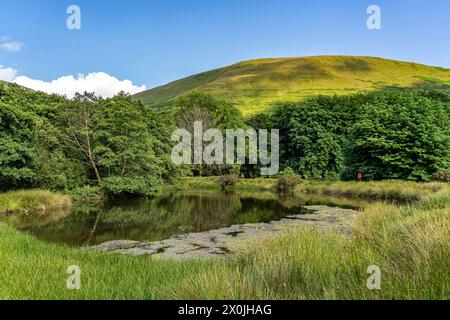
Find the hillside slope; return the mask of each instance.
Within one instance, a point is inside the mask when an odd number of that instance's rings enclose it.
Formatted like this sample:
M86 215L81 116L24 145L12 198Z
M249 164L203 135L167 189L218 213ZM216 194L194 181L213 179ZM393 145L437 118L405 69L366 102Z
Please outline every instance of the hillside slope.
M331 56L318 56L314 57L260 59L241 62L230 66L194 75L165 85L136 94L135 98L150 106L160 109L171 106L177 97L191 91L198 91L212 94L216 97L233 101L245 115L266 111L274 104L281 101L295 101L312 95L323 94L346 94L365 91L370 91L390 87L441 87L450 88L450 69L428 66L412 63L369 57Z

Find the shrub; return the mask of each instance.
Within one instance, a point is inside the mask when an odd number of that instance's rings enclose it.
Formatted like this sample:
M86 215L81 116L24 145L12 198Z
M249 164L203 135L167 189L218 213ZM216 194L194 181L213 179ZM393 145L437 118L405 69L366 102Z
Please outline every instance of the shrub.
M239 184L239 174L235 171L231 171L228 175L224 175L219 178L219 182L222 189L223 190L228 186L232 186L237 184L238 182Z
M299 184L301 180L299 176L294 173L293 169L292 169L288 167L282 173L278 179L277 184L277 191L281 193L290 192Z
M450 182L450 169L448 170L440 171L433 174L433 180L443 182Z
M96 186L85 186L81 187L75 188L69 191L68 190L68 194L72 199L75 203L100 203L104 201L105 200L105 196L103 191L100 187Z

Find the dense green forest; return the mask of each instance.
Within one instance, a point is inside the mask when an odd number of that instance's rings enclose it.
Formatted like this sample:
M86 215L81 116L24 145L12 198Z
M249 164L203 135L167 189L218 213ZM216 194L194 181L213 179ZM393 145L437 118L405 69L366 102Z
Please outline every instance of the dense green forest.
M325 179L354 179L360 171L368 180L401 179L426 181L432 178L433 173L449 168L450 160L450 93L432 90L389 90L380 92L337 97L318 96L299 103L280 105L272 116L260 116L259 121L280 129L281 139L281 161L284 167L289 166L304 178Z
M0 151L0 186L2 190L37 187L42 187L54 190L67 190L90 186L99 186L108 194L129 194L144 195L153 193L162 185L172 180L177 174L177 170L170 161L170 122L160 120L164 115L150 111L124 94L120 94L110 99L101 99L87 93L70 100L56 96L51 96L21 88L15 85L5 85L0 88Z
M374 93L343 96L319 96L293 103L280 103L273 112L245 118L232 103L217 100L213 97L199 93L191 93L178 99L174 109L156 112L122 93L112 98L105 99L86 93L71 99L37 92L12 84L0 84L0 191L38 187L66 191L94 187L109 195L149 195L174 182L181 175L220 175L236 169L248 177L255 177L259 171L253 166L206 166L178 167L171 162L171 132L178 127L189 129L194 120L203 120L205 131L208 127L229 128L280 129L280 161L282 169L291 168L303 178L320 179L353 179L359 171L369 180L389 179L430 180L436 172L447 170L450 166L450 95L447 91L427 90L388 90Z

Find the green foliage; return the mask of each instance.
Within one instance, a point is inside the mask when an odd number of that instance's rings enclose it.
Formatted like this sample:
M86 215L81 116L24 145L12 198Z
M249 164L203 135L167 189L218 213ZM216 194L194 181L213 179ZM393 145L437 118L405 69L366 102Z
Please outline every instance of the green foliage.
M369 179L383 179L392 178L414 180L430 180L433 173L448 166L450 162L450 104L431 99L424 94L412 92L389 92L372 96L371 102L362 106L360 118L352 127L350 132L346 159L348 166L346 172L347 177L355 176L357 172L361 172Z
M16 84L7 83L0 83L0 100L7 104L23 111L27 111L42 117L52 118L59 103L63 102L66 98L56 95L49 95L45 93L31 90Z
M177 124L181 127L193 133L192 129L194 121L202 121L204 130L211 128L217 128L223 130L227 129L244 128L245 124L244 120L240 111L228 102L215 99L213 96L196 92L193 92L179 98L176 103L177 111Z
M161 176L165 182L172 183L182 175L182 169L171 161L171 155L173 143L171 140L171 135L176 127L176 117L174 111L170 110L157 113L146 107L142 109L144 117L146 118L147 128L152 138L152 146L154 153L158 159L158 165L160 166Z
M359 172L363 173L365 179L372 180L389 179L430 180L434 172L448 167L450 160L450 95L444 91L426 90L389 90L370 94L339 97L318 97L294 104L280 105L275 113L271 116L272 127L280 129L281 165L291 167L304 178L333 180L342 177L353 180Z
M87 169L88 174L85 178L86 180L96 180L97 184L101 184L102 181L98 166L99 156L95 151L97 140L95 135L98 128L98 119L100 115L100 99L92 94L86 93L82 95L78 93L74 99L66 101L59 106L54 122L60 133L60 139L65 152L70 157L84 164Z
M87 185L80 187L71 189L67 193L75 203L91 204L102 203L105 197L103 191L100 187L96 186L91 186Z
M60 138L60 132L47 118L41 117L37 120L36 133L36 141L35 150L36 154L35 161L35 166L36 180L40 187L46 188L52 190L67 190L85 185L86 181L86 169L83 164L65 153Z
M55 116L58 106L64 99L60 97L37 92L12 84L0 86L0 190L27 188L37 186L55 190L63 190L83 184L83 168L76 162L67 158L62 151L59 130L53 126L51 121Z
M163 183L162 177L163 171L162 161L157 158L153 149L154 139L149 130L143 107L140 103L133 102L128 95L120 94L113 98L104 100L97 115L97 127L94 133L94 144L93 151L98 157L98 167L103 179L103 186L107 193L118 194L148 195L156 192Z
M191 93L178 99L177 108L156 113L123 93L109 99L102 99L86 93L69 100L62 97L32 91L19 86L1 84L0 92L0 191L37 187L64 191L89 185L99 187L110 196L133 195L151 195L184 173L203 176L222 175L234 170L247 177L259 176L259 167L252 165L231 166L225 165L196 165L179 168L171 160L171 133L176 128L184 128L193 133L194 121L203 121L203 131L209 128L230 129L242 128L269 129L274 128L280 130L280 168L290 167L302 178L333 180L340 178L354 179L357 172L361 172L367 180L391 179L430 180L435 173L450 167L450 94L444 90L386 90L374 93L345 96L319 96L298 102L278 105L274 113L257 115L246 121L235 105L200 93Z
M240 112L231 104L225 101L217 100L210 95L198 93L194 92L181 97L177 100L176 119L176 127L185 129L194 135L194 122L198 121L202 121L203 132L211 128L222 130L224 134L226 129L245 129L247 126ZM228 165L209 165L205 164L197 165L188 166L194 176L204 176L221 175L226 172L238 169Z
M0 191L4 191L10 189L24 187L33 187L36 183L36 174L34 171L35 147L34 149L35 138L36 118L31 114L23 111L12 105L8 105L0 100Z
M139 102L134 102L127 94L121 94L109 99L100 99L90 94L76 96L73 100L67 101L62 107L57 122L65 142L66 152L85 164L88 171L88 178L93 183L103 188L106 193L113 196L126 195L150 195L157 191L169 177L174 176L174 170L168 171L169 165L168 149L163 147L164 143L152 134L159 131L154 118ZM155 149L159 152L158 158Z
M15 189L37 187L66 191L89 185L97 186L109 195L150 195L178 176L179 171L172 163L170 159L171 144L170 133L174 125L173 114L157 114L145 108L141 103L133 101L128 95L120 94L110 99L102 99L88 93L76 95L74 99L69 100L62 97L48 95L23 88L16 85L0 85L0 191Z
M294 104L280 105L273 116L273 127L280 129L280 155L283 166L288 166L292 168L304 178L323 179L335 179L343 169L344 163L342 148L344 144L349 126L355 121L358 114L357 103L365 97L361 96L339 97L329 97L321 96Z

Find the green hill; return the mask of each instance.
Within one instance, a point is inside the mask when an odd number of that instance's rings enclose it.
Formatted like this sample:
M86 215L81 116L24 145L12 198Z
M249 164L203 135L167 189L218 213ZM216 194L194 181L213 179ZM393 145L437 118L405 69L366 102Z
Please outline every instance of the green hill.
M252 114L268 110L272 104L282 101L292 101L319 94L344 94L381 89L389 87L441 87L450 88L450 69L428 66L412 63L369 57L331 56L318 56L314 57L260 59L242 62L226 67L198 74L152 89L136 94L135 98L150 106L159 109L171 106L177 97L191 91L198 91L212 94L216 97L233 101L245 115Z

